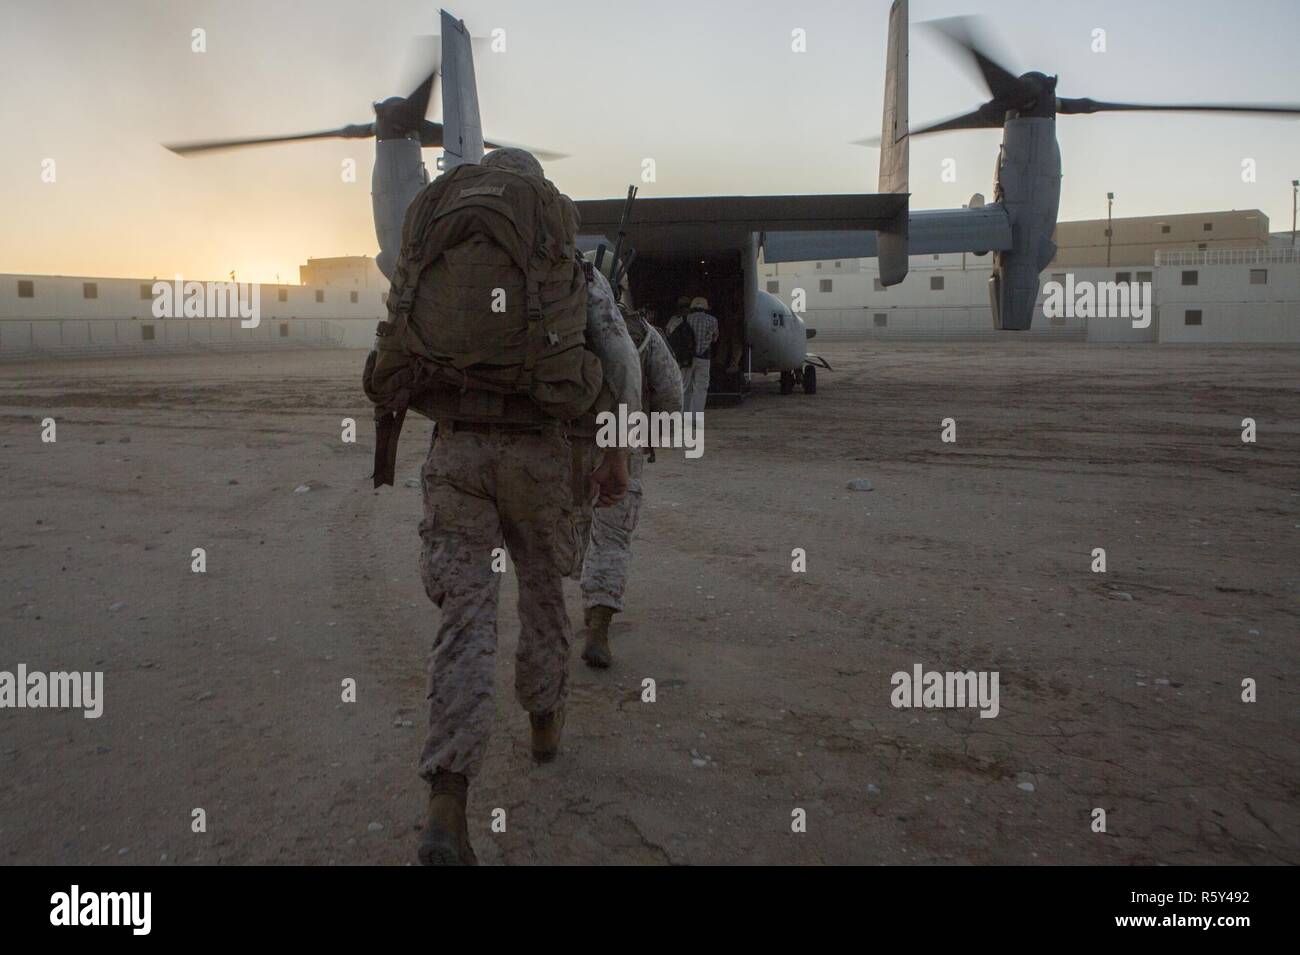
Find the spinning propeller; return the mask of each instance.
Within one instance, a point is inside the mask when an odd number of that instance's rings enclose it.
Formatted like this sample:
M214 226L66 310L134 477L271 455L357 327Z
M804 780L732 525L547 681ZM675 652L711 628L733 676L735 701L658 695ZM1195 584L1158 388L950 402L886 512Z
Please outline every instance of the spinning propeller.
M930 21L926 25L947 43L958 56L971 64L979 75L992 98L971 111L909 131L912 136L961 129L1002 128L1008 115L1050 117L1057 114L1068 115L1136 111L1237 113L1280 116L1300 116L1300 105L1287 104L1203 103L1163 104L1123 103L1080 98L1057 97L1056 93L1057 77L1034 71L1017 76L1000 64L990 52L988 43L978 41L972 28L976 21L969 16ZM860 145L879 145L879 138L856 141Z
M435 62L417 87L406 97L391 97L373 105L375 116L374 122L347 125L332 129L286 135L164 144L165 148L181 156L257 145L334 138L365 138L376 137L381 140L418 137L422 147L440 147L443 143L443 124L425 118L439 74L439 65ZM542 161L565 158L564 154L522 146ZM502 141L485 142L487 150L516 145Z

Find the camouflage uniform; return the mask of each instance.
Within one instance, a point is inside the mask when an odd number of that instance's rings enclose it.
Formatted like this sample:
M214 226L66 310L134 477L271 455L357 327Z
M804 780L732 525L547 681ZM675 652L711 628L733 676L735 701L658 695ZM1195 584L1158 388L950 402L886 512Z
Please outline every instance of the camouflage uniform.
M453 425L439 428L423 470L424 518L419 528L423 543L421 570L426 593L443 611L433 647L429 686L429 727L420 760L420 774L431 781L438 769L472 778L480 770L493 722L497 603L501 574L492 571L493 549L504 545L518 574L520 633L516 655L516 697L529 713L541 715L555 711L565 700L571 627L564 603L562 580L576 565L575 514L587 496L587 473L577 473L570 439L557 424L540 430L460 428ZM640 409L640 365L606 279L597 272L589 289L587 342L601 360L605 384L613 400Z
M626 498L612 507L597 509L592 513L589 540L582 566L581 584L584 607L605 606L621 613L631 556L631 541L638 522L642 499L642 477L646 454L638 450L632 454L629 463L630 482ZM682 410L682 388L681 373L669 347L659 332L641 321L645 334L639 347L643 385L643 407L648 412L673 412Z

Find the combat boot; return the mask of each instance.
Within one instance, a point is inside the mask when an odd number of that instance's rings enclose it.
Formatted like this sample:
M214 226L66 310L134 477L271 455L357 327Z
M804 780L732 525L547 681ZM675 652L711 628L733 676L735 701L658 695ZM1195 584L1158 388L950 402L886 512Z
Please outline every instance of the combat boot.
M554 759L558 751L565 718L564 708L561 706L551 713L542 715L529 714L531 729L531 745L533 758L540 763L549 762Z
M438 771L431 782L427 824L419 846L418 857L421 865L477 865L477 859L469 843L466 819L467 779L463 774Z
M585 642L581 657L590 667L602 669L608 668L613 661L609 645L608 631L614 611L608 606L598 605L585 609Z

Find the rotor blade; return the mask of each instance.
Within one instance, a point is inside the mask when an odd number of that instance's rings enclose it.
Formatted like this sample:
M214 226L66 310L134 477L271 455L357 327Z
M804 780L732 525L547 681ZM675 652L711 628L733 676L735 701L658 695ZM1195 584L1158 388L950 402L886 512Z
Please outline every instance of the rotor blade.
M431 96L436 83L438 73L436 69L428 74L425 78L407 98L402 110L412 122L412 126L426 117Z
M947 119L921 128L910 130L910 136L954 130L995 128L999 128L1004 124L1001 118L988 116L984 110L979 109Z
M909 132L911 136L955 130L990 128L1000 128L1002 124L1001 120L990 116L982 108L974 111L949 118ZM880 137L872 137L867 139L855 141L851 144L879 148Z
M484 141L485 149L495 149L509 147L525 149L541 161L553 161L568 158L566 154L495 140L490 142ZM433 147L439 147L443 145L443 123L426 120L421 124L421 145L426 148Z
M423 79L395 110L391 117L399 125L408 129L416 129L426 118L441 66L439 54L429 65Z
M425 120L420 124L420 138L421 146L425 148L438 147L443 146L443 123Z
M1002 126L1002 122L986 115L983 109L975 109L968 113L931 123L930 126L923 126L918 130L911 130L906 135L917 136L927 133L946 133L950 130L995 130ZM855 139L848 146L866 146L875 149L880 149L880 136L868 136L868 139Z
M439 103L437 87L442 68L442 52L441 37L436 34L420 34L413 37L404 56L404 67L400 75L408 84L419 77L419 82L406 99L415 103L408 113L404 108L400 119L412 129L429 114L429 105ZM470 41L476 61L482 59L489 51L492 38L471 36Z
M1010 97L1014 98L1023 95L1023 85L1017 76L997 62L987 51L987 42L982 44L976 40L972 26L979 21L973 17L953 17L924 22L924 24L954 47L962 51L970 57L992 96L997 99Z
M185 156L195 153L285 142L330 138L360 138L374 136L374 123L349 125L331 130L289 135L223 140L197 141L184 143L163 144L165 148L179 155Z
M1138 104L1097 101L1087 98L1059 98L1058 103L1058 112L1065 115L1084 114L1113 111L1162 111L1185 112L1232 112L1269 115L1300 115L1300 105L1294 104Z
M525 150L541 161L554 161L568 158L568 154L555 152L501 140L494 140L490 142L485 140L484 145L485 149L516 148Z

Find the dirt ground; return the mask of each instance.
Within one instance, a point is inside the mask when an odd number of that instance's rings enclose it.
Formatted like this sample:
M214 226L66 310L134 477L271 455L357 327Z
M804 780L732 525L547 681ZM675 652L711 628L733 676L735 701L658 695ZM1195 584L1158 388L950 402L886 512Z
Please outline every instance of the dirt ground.
M779 396L775 379L762 379L745 405L709 410L702 459L663 455L650 469L627 612L616 619L613 670L593 673L573 653L573 689L561 758L540 769L528 759L526 718L513 699L514 575L504 582L498 663L498 721L484 773L470 791L471 836L484 863L1300 863L1296 602L1300 563L1300 349L1009 344L829 344L818 395ZM422 734L425 661L437 619L418 578L419 469L429 426L417 417L403 436L396 488L370 489L370 411L358 387L362 352L318 351L0 364L0 670L104 670L105 711L0 710L0 863L413 863L426 795L414 769ZM891 675L920 663L927 669L998 671L1001 713L891 707ZM342 418L357 419L357 443L340 441ZM191 573L192 548L206 548L207 573ZM1242 443L1242 418L1257 420L1258 443ZM43 417L57 419L57 442L41 443ZM941 419L956 419L957 442L940 441ZM1107 573L1090 571L1094 547L1106 548ZM792 573L792 548L806 549L807 573ZM341 701L341 680L356 680L357 702ZM190 831L194 808L206 811L207 832ZM1258 702L1241 701L1244 678L1256 681ZM641 702L643 679L656 680L657 701ZM1106 832L1092 832L1093 809L1106 810ZM806 832L792 832L793 810L806 811ZM491 831L496 808L505 809L506 832Z

